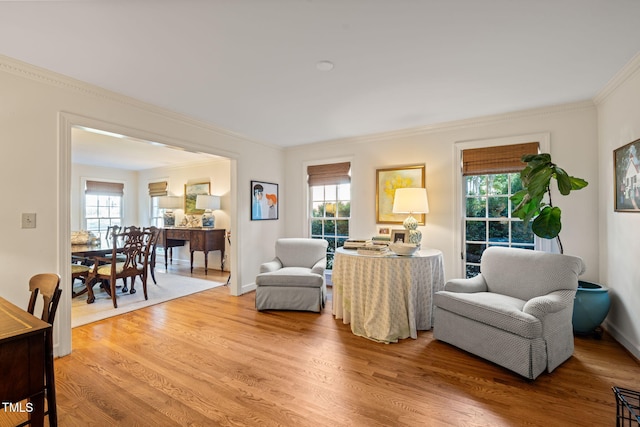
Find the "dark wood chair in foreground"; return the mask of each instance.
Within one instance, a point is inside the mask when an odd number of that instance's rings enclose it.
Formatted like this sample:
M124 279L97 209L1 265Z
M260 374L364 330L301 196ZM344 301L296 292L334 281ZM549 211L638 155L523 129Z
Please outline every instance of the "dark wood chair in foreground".
M59 287L60 277L56 274L48 273L36 274L30 279L29 284L31 295L27 310L33 316L38 299L38 295L42 295L43 305L41 319L53 326L58 305L62 291ZM47 410L44 414L48 414L50 426L57 426L57 408L55 390L55 379L53 361L53 345L52 330L46 334L46 341L45 346L46 350L45 361L45 389L47 405Z

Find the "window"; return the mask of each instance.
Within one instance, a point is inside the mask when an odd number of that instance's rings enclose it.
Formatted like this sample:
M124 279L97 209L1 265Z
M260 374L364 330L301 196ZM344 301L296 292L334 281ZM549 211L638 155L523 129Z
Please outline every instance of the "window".
M92 181L86 181L85 192L85 222L87 230L105 236L108 227L114 225L122 226L123 209L122 206L124 184L120 183Z
M335 250L343 245L349 237L351 203L350 172L350 162L324 165L309 166L308 173L310 207L309 228L311 238L325 239L328 243L327 256L327 269L332 269Z
M168 189L168 184L165 180L161 182L151 182L148 186L149 190L150 204L150 219L151 225L158 227L163 227L164 224L163 219L163 214L162 210L159 206L160 197L168 195L167 187Z
M525 144L508 145L467 150L462 151L463 195L464 200L463 257L466 277L472 277L480 273L480 262L483 251L490 246L504 246L534 249L536 241L530 224L524 224L518 217L512 217L512 212L515 207L509 197L522 188L520 171L525 165L520 160L523 154L534 154L538 152L538 143L527 143Z
M530 222L526 226L519 218L510 216L514 207L510 199L512 194L522 189L519 173L504 174L472 175L465 177L465 204L466 208L464 238L466 277L473 277L479 273L480 259L483 252L488 246L506 246L533 249L535 241Z

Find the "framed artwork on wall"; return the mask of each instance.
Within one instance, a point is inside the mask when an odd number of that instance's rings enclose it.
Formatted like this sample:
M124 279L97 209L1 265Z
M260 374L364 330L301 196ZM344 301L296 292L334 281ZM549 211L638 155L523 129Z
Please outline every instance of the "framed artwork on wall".
M397 188L425 188L425 164L381 169L377 169L376 174L376 215L377 223L382 224L402 224L408 215L405 214L394 214L392 211L395 192ZM425 225L425 214L415 214L414 216L418 221L419 225Z
M640 139L638 139L614 150L614 194L615 198L614 203L614 210L617 212L640 212Z
M279 217L279 205L278 184L271 183L260 181L251 181L251 220L277 220Z
M197 183L185 184L184 209L186 215L202 215L205 211L201 209L196 209L196 203L197 195L210 195L210 182L203 182L201 183Z

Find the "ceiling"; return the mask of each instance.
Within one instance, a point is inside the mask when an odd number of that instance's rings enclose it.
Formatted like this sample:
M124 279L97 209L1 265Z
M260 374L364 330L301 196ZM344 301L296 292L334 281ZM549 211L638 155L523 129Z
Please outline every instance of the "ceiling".
M68 1L0 1L0 54L4 55L181 113L259 141L285 147L315 142L425 126L455 120L591 99L640 51L640 1L632 0L273 0L158 0L154 1L76 0ZM318 61L331 61L335 67L329 71L318 70Z
M109 134L91 129L73 127L72 132L72 163L113 168L134 171L138 171L162 167L177 167L216 159L220 159L220 157L205 153L196 153L164 145L154 142L141 140L119 135Z

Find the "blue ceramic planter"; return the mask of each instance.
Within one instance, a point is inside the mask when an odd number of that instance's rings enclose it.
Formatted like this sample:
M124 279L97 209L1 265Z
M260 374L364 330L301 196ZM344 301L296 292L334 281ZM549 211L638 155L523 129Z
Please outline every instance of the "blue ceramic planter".
M573 321L573 329L576 334L591 334L597 329L604 320L608 313L610 306L610 299L607 287L592 282L579 281L579 286L577 290L574 302Z

